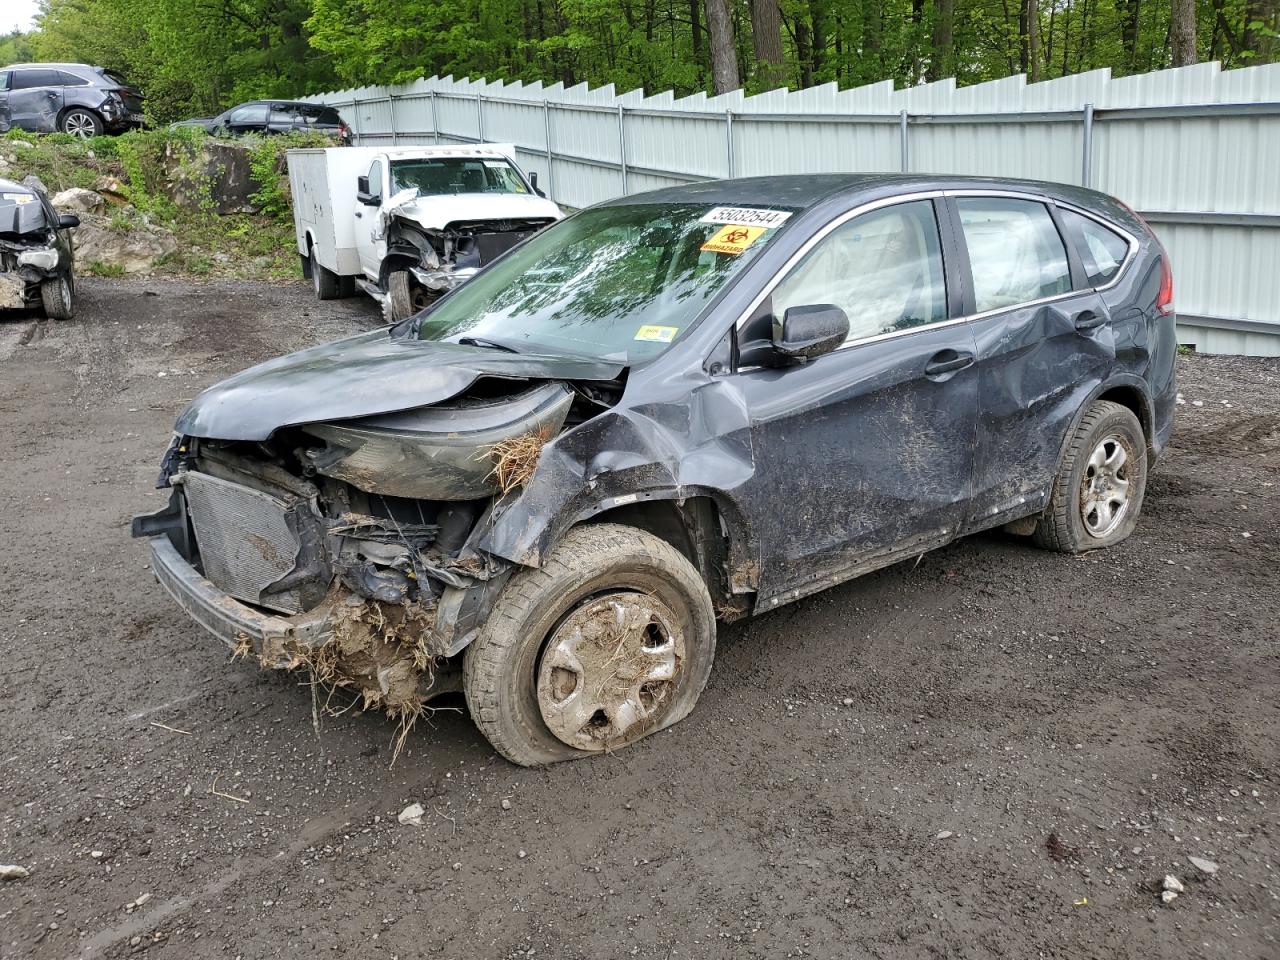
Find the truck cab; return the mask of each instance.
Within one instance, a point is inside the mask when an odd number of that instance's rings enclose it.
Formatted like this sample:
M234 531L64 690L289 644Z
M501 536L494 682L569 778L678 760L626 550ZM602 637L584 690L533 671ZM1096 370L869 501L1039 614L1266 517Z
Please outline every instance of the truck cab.
M484 266L543 227L563 217L563 212L537 189L536 177L527 177L515 162L512 145L482 145L473 147L349 148L289 151L299 253L319 299L329 299L361 289L381 301L387 320L404 319L471 277Z

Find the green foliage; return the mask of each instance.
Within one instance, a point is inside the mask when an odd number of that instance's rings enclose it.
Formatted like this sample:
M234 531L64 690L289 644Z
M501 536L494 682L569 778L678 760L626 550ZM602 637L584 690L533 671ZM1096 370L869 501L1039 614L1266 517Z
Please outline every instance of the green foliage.
M100 277L115 278L124 276L125 271L123 267L117 264L105 264L97 261L93 261L81 268L90 275Z

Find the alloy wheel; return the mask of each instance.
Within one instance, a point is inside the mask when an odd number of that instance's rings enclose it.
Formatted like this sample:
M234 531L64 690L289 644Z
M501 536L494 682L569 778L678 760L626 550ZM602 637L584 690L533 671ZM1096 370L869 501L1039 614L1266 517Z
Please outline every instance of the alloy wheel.
M1123 522L1130 505L1129 465L1132 453L1121 436L1107 435L1096 445L1088 460L1081 483L1080 500L1081 519L1086 530L1092 537L1100 539L1107 537Z

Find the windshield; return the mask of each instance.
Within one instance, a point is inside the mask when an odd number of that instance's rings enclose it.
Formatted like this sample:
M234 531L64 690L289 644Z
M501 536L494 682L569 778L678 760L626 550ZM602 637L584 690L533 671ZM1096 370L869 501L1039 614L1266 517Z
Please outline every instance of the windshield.
M705 204L639 204L591 208L539 233L455 291L421 319L417 336L431 340L477 338L525 352L541 352L615 359L632 364L657 356L694 322L706 304L768 244L791 212L748 208L714 208Z
M453 194L497 193L528 193L528 188L512 164L501 158L443 157L391 161L392 195L402 190L416 188L421 196Z

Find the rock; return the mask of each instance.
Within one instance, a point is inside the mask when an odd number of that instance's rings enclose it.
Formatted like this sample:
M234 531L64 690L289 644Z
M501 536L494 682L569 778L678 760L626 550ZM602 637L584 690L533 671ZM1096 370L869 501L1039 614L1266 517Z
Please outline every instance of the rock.
M93 850L90 854L91 858L96 859L101 859L105 855L103 851L99 850Z
M953 836L952 831L944 830L939 832L935 835L935 839L940 840L944 840L949 838Z
M1188 860L1192 865L1205 874L1212 875L1218 871L1219 865L1215 862L1194 856L1189 856Z
M400 824L405 825L422 826L425 811L422 805L418 803L413 803L402 810L398 816L398 820Z
M106 203L103 197L94 191L82 188L74 187L54 195L51 199L53 206L60 211L68 211L90 213L97 213L105 209Z
M847 707L854 705L854 699L849 697L841 699L842 704Z
M128 189L122 181L112 175L103 175L98 177L94 184L94 190L101 195L108 201L119 204L127 202L127 195Z
M452 865L452 869L455 871L459 871L463 865L459 862L454 862Z
M1176 892L1171 890L1164 890L1161 894L1161 898L1164 903L1168 904L1175 900L1180 895Z
M518 859L522 859L526 858L527 854L526 850L519 850L518 855Z
M236 142L206 139L195 143L171 142L166 145L163 165L166 176L160 186L174 202L189 209L203 210L220 214L256 212L252 197L261 187L252 177L252 152L249 146Z
M32 142L20 139L9 140L9 145L16 147L32 148L35 146Z
M19 865L6 865L0 864L0 880L8 881L15 880L24 879L30 876L29 870Z
M43 194L48 194L48 189L42 180L37 175L27 175L21 182L23 186Z
M511 802L507 799L503 799L501 802L501 808L505 811L511 810Z
M86 266L95 263L122 269L125 274L137 274L149 272L164 257L175 253L178 248L177 240L171 232L160 227L139 225L127 230L112 229L104 219L86 213L74 234L75 249L77 264Z
M1163 890L1178 893L1185 892L1185 887L1174 875L1166 875L1163 880L1162 885Z

